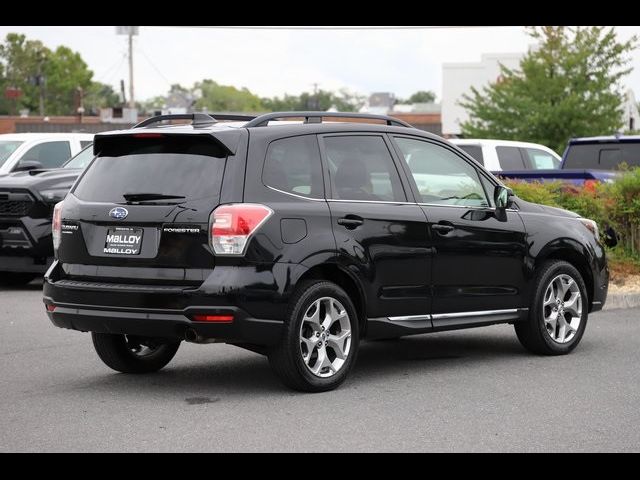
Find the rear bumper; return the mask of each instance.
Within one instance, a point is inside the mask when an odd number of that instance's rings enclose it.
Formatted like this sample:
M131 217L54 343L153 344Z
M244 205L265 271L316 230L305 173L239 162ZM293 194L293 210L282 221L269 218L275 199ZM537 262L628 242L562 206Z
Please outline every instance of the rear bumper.
M255 266L239 267L227 267L217 266L213 274L198 287L180 286L104 283L66 279L60 263L55 261L45 276L43 291L48 316L54 325L62 328L103 333L113 333L179 339L184 339L186 330L193 329L201 337L233 343L245 343L259 345L273 345L279 341L290 294L291 269L298 269L297 265L275 265L270 269L260 269L260 277L264 283L256 283ZM233 315L233 323L202 322L194 321L194 315Z
M200 337L234 343L244 343L260 345L272 345L277 343L281 335L282 321L256 319L249 316L242 310L236 307L193 307L180 311L165 310L161 311L151 311L127 309L112 310L107 307L66 304L55 304L51 298L45 296L45 305L56 305L55 311L47 313L53 324L58 327L86 332L122 334L183 340L188 329L193 329ZM233 315L233 323L220 323L198 322L191 320L192 315L197 313Z

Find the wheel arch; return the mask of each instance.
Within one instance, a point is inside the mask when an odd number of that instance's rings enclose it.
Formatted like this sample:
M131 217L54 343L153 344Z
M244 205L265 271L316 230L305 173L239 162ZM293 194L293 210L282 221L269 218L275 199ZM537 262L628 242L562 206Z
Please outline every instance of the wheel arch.
M298 282L309 280L324 280L333 282L342 288L349 296L352 301L357 312L360 331L360 337L365 336L367 320L366 307L366 300L364 290L357 279L347 270L336 264L329 264L317 265L308 269L298 280Z
M575 267L583 278L587 291L589 311L592 309L594 296L594 277L587 255L576 246L566 242L563 246L551 246L543 251L536 259L535 267L536 271L545 262L551 260L560 260L565 261Z

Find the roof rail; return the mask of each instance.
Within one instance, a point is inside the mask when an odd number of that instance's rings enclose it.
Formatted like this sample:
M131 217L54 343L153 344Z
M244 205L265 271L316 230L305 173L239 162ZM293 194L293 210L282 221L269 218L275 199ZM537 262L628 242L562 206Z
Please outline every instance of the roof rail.
M362 113L340 112L310 111L292 112L274 112L261 115L253 119L243 126L246 128L267 126L269 121L284 118L304 118L304 123L322 123L322 118L344 118L380 120L385 121L387 125L414 128L413 126L401 120L385 115L368 114Z
M133 128L141 128L146 127L152 124L161 122L167 120L192 120L192 125L209 125L215 123L219 120L251 121L256 118L256 116L228 114L215 114L193 113L191 114L175 114L159 115L148 118L137 124Z

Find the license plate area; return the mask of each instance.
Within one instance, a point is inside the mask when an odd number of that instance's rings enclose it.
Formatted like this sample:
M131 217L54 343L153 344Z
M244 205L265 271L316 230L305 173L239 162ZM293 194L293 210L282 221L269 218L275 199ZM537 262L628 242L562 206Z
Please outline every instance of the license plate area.
M114 228L108 228L107 231L103 253L110 255L124 255L128 256L139 255L141 251L144 228L122 227L116 227Z

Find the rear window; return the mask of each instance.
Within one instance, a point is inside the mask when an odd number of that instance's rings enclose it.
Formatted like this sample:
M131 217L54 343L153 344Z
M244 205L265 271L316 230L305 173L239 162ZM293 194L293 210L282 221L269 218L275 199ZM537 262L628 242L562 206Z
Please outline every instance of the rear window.
M464 151L472 157L478 162L482 165L484 165L484 160L482 151L482 147L478 145L457 145L460 149Z
M98 158L87 169L73 192L76 197L88 201L120 203L124 201L123 194L146 193L181 196L188 200L217 196L219 195L226 156L225 152L211 140L182 136L157 138L116 138L103 140L99 146Z
M640 166L640 142L636 143L631 143L621 142L618 143L573 144L569 146L563 168L576 169L596 169L613 170L617 168L620 164L624 162L631 166Z

